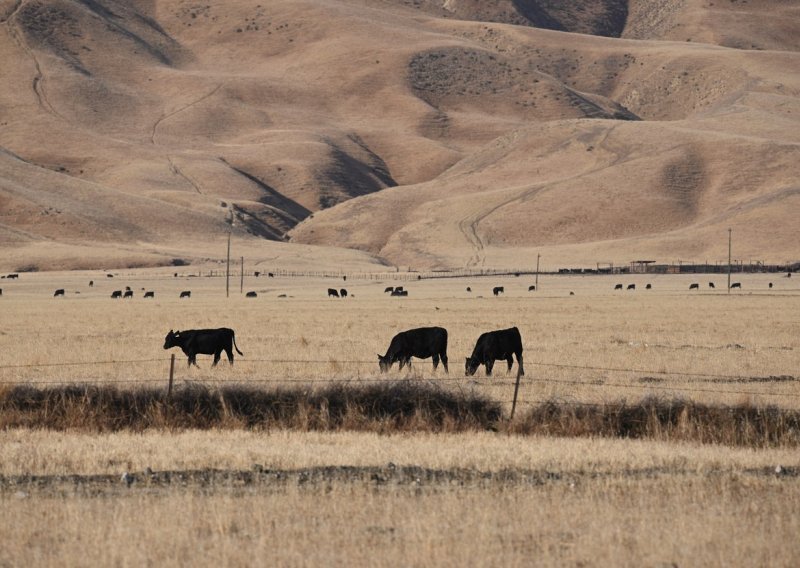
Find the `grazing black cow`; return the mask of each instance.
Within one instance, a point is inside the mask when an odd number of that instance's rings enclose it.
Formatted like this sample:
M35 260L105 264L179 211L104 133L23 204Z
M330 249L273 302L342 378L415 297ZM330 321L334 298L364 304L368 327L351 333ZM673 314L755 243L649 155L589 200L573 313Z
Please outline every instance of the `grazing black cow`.
M466 358L465 367L466 376L472 376L481 364L485 365L487 376L491 376L494 360L506 360L508 365L508 371L512 369L513 361L512 355L516 355L518 366L518 377L524 375L522 352L523 351L521 337L517 327L483 333L478 339L470 357Z
M111 297L113 299L121 298L122 296L122 292L121 290L117 290L112 292Z
M257 297L257 293L254 291L248 291L245 296L248 298L255 298Z
M470 293L472 292L471 287L467 287L466 290L466 292L470 292Z
M574 296L574 294L575 296L574 291L570 291L569 294L570 296Z
M709 281L708 286L710 289L715 289L715 285L714 282L710 282Z
M773 287L773 283L771 282L769 282L768 286L771 290Z
M230 364L233 365L234 359L232 347L235 347L238 354L243 356L235 342L235 332L229 328L175 331L170 330L165 339L164 348L165 350L178 345L188 357L188 365L196 365L196 354L203 354L214 355L212 366L216 366L220 359L222 351L226 352Z
M89 287L93 287L94 283L93 280L90 280L89 283Z
M179 297L182 298L191 298L191 291L187 290L181 292Z
M646 289L649 290L652 288L652 285L649 283L646 284Z
M63 289L56 289L54 295L54 297L64 296L65 294L65 290Z
M128 298L133 298L133 294L132 290L129 289L125 291L123 295L123 299Z
M346 275L343 275L343 281L346 281L347 279Z
M346 289L342 288L341 290L340 288L340 297L342 297L343 298L348 296L348 293Z
M434 371L437 367L441 358L445 370L448 374L447 341L448 335L446 329L439 327L427 327L413 329L401 332L394 336L384 356L378 355L380 372L387 372L395 362L399 362L400 371L406 365L410 366L412 357L424 359L432 356Z
M154 291L146 291L144 295L144 298L154 298Z
M620 283L615 285L614 290L622 290L623 288L623 284Z
M493 290L493 294L494 296L498 296L500 293L504 293L504 287L500 286L498 287L494 287Z
M107 278L112 278L114 277L113 274L106 274Z
M395 288L395 289L391 294L391 296L396 297L407 297L408 295L408 291L400 289Z
M274 273L269 272L268 275L269 278L274 278Z
M327 291L328 297L339 297L339 294L337 290L329 288Z
M741 288L741 283L737 282L735 282L731 284L731 289L736 288Z
M384 293L392 293L394 290L395 289L391 286L384 288Z
M627 290L635 290L635 284L630 284L627 286Z
M530 285L528 288L528 292L537 290L535 285Z
M697 283L692 283L689 288L690 290L694 289L698 289L699 291L699 284Z
M19 277L20 276L16 273L11 273L13 274L8 274L7 277L9 279L18 279Z
M254 277L256 277L256 278L260 276L260 271L254 271Z

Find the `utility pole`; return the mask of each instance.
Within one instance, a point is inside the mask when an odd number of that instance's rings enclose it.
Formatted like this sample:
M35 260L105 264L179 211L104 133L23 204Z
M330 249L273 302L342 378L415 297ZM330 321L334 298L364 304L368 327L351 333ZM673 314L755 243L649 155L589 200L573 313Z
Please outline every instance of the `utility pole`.
M244 258L242 255L241 260L240 281L240 294L243 293L244 270Z
M727 283L728 294L730 294L731 278L731 262L732 240L732 229L730 228L728 229L729 235L728 260Z
M539 275L539 266L540 254L537 253L536 278L535 276L535 287L536 291L539 291L538 279Z

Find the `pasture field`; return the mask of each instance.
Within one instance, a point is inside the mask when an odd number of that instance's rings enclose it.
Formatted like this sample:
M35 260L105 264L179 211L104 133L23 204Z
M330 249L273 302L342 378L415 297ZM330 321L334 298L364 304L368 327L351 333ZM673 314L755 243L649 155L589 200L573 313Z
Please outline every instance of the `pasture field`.
M487 432L453 434L218 430L95 433L89 431L0 430L0 565L130 564L431 565L794 565L800 552L800 461L795 448L741 448L650 440L540 437ZM544 400L575 402L636 401L648 396L677 397L716 404L748 404L800 409L800 289L781 275L742 275L743 289L728 296L722 289L688 292L689 282L710 280L707 276L540 277L538 293L526 292L532 278L518 277L416 281L385 281L285 278L245 280L245 290L257 290L259 298L245 300L232 278L230 299L224 297L224 279L131 271L103 281L97 273L23 274L18 281L4 281L0 306L0 380L4 384L114 383L123 388L166 383L170 355L161 348L168 329L232 326L244 356L212 370L210 357L199 357L200 369L186 367L184 355L177 353L176 384L320 384L390 379L429 380L453 389L473 389L509 405L515 376L496 366L494 378L463 377L463 362L480 332L516 325L524 338L526 374L520 388L520 406ZM432 372L430 361L415 361L411 372L378 373L377 358L397 331L430 324L449 329L450 373ZM128 285L136 292L132 300L110 300L110 292ZM403 284L410 292L409 298L389 298L383 288ZM328 287L349 289L348 299L326 298ZM613 291L616 282L637 283L636 291ZM491 297L491 287L504 285L505 296ZM141 288L156 291L155 300L143 300ZM130 485L119 480L124 471L136 478ZM178 299L182 289L192 289L192 299ZM55 287L67 290L64 298L52 298Z
M247 278L244 289L258 291L258 298L244 298L232 278L230 298L225 298L225 278L178 277L168 273L129 273L105 280L99 273L25 274L17 281L5 281L0 332L0 383L118 382L124 385L167 383L170 352L177 355L175 384L231 382L265 384L277 381L317 382L416 377L463 389L476 389L506 403L512 399L514 373L507 375L501 361L490 381L481 370L469 380L463 376L463 363L481 332L517 325L523 337L526 374L520 386L521 403L554 399L583 402L638 399L650 395L688 398L699 402L771 404L800 409L800 281L780 275L741 275L743 289L728 295L722 290L688 291L689 283L715 280L724 289L724 276L540 276L540 292L527 292L531 277L385 281L290 278ZM378 371L377 354L384 353L393 335L406 328L439 325L449 330L450 373L433 372L430 360L414 362L412 372L394 370L383 378ZM210 357L199 356L199 368L187 368L180 350L162 350L165 334L171 329L232 327L242 353L232 369L226 363L213 370ZM406 298L392 298L382 290L391 285L404 285L411 294ZM134 299L111 300L110 293L127 285L134 291ZM326 289L347 287L351 296L345 299L327 298ZM613 291L616 282L637 283L636 291ZM491 289L502 284L506 294L492 298ZM178 299L180 290L193 290L191 299ZM142 299L143 289L155 291L155 299ZM64 298L53 298L55 288L65 288ZM649 281L654 289L642 290Z

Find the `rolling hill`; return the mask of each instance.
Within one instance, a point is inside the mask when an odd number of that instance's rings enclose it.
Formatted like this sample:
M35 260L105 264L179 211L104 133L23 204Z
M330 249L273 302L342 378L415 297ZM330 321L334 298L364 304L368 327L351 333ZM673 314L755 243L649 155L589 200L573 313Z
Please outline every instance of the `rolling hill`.
M266 3L236 0L219 5L173 0L0 0L0 238L1 270L142 266L218 259L233 216L237 251L250 257L291 264L365 268L385 265L436 268L523 266L540 252L552 266L650 258L717 261L727 255L727 228L734 228L736 257L780 262L799 259L796 219L800 203L800 5L790 0L583 0L567 3L550 0L285 0Z

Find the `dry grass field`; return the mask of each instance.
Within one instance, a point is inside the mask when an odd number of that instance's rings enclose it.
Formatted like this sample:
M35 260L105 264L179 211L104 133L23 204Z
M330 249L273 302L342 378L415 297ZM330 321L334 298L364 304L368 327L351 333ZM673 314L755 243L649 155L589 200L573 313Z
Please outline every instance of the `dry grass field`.
M650 440L552 437L474 431L460 434L211 430L90 432L8 429L0 433L0 501L3 507L1 563L51 565L63 563L249 564L267 562L286 564L541 565L792 565L798 554L800 464L795 447L750 448ZM487 395L509 406L514 379L500 368L493 378L463 376L463 360L481 331L517 324L524 338L526 374L519 393L522 405L543 400L567 402L637 401L649 395L725 404L800 408L798 377L798 288L784 275L740 275L743 289L730 295L706 288L689 293L688 284L707 276L540 276L538 293L527 293L528 277L380 281L322 278L246 278L244 289L260 293L254 300L241 297L236 279L226 300L223 277L192 276L191 266L163 271L121 271L112 280L97 272L36 273L4 285L0 369L3 383L113 382L122 389L166 384L169 354L161 348L168 329L232 326L244 356L212 370L210 357L199 357L200 369L188 369L179 352L175 384L301 385L408 379ZM376 359L396 331L422 325L442 325L449 330L450 373L432 372L430 361L414 361L413 371L380 376ZM137 292L132 300L111 300L110 291L128 286ZM405 285L409 298L392 298L382 292L388 285ZM327 287L348 288L348 299L326 298ZM616 281L638 284L636 291L613 291ZM493 285L504 285L505 296L491 297ZM142 288L156 291L155 300L143 300ZM65 298L51 297L56 286L65 288ZM182 289L192 289L191 300L177 298Z
M174 277L172 272L129 271L110 279L96 272L25 274L5 286L0 351L0 378L4 381L41 383L126 381L167 384L170 354L161 348L168 330L232 327L243 357L236 356L236 365L211 368L211 357L199 357L199 368L186 368L185 357L177 348L176 383L228 381L249 384L278 381L380 380L376 354L384 353L394 333L414 327L440 325L449 330L450 375L432 370L430 361L415 361L411 373L394 368L388 378L417 377L485 393L498 400L510 403L514 376L499 365L492 380L484 379L482 370L473 378L464 378L463 363L481 332L513 326L520 328L525 347L525 374L519 395L523 402L555 399L584 402L639 399L648 395L683 397L702 402L769 404L790 408L800 408L798 369L798 285L784 275L741 275L742 291L709 290L706 282L715 280L724 289L725 276L541 276L539 292L526 291L533 277L515 277L390 281L247 277L244 289L258 292L258 298L242 298L237 277L231 280L232 297L226 300L224 277ZM409 291L408 298L390 298L383 288L403 284ZM110 292L128 286L136 292L133 299L111 300ZM326 289L346 287L351 295L345 299L327 298ZM638 283L636 291L613 291L616 282ZM494 285L504 285L505 295L492 297ZM689 292L689 283L701 281L704 289ZM190 288L192 299L179 299L179 292ZM143 289L155 291L155 299L143 299ZM53 298L55 288L65 288L65 297Z

